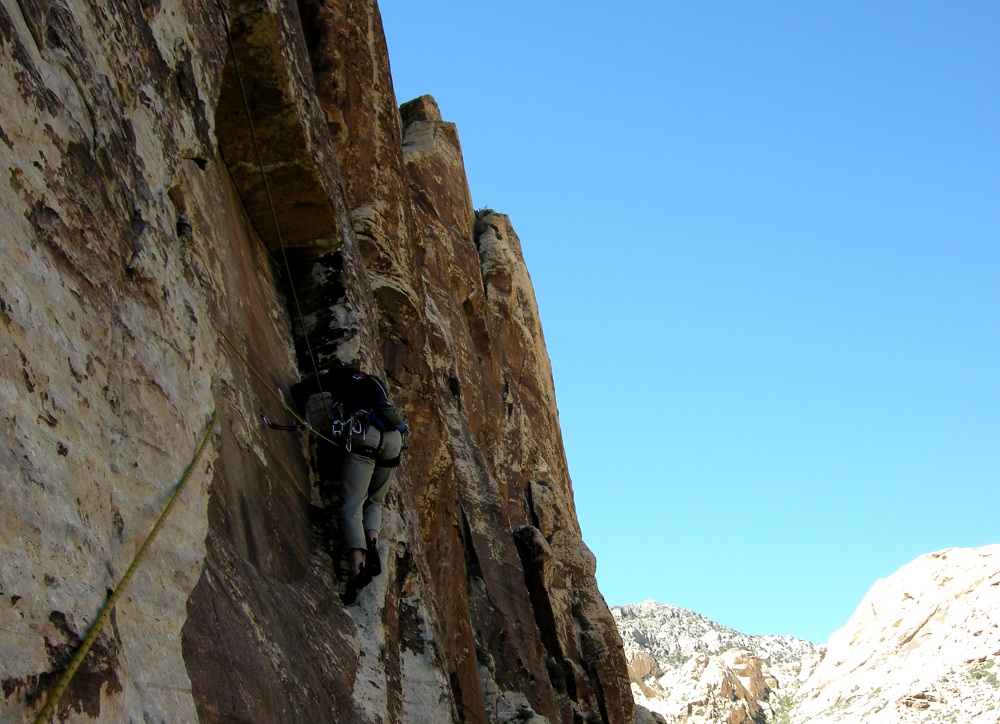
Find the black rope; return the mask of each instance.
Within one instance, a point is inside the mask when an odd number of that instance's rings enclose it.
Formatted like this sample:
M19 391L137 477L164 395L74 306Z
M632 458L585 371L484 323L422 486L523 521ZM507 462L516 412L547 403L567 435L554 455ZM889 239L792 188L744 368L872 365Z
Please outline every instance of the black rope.
M254 126L245 87L239 66L226 11L220 1L219 6L223 16L228 48L233 60L233 66L239 87L254 151L280 251L295 309L301 328L311 366L328 416L333 416L322 388L318 366L310 341L287 255L275 209Z

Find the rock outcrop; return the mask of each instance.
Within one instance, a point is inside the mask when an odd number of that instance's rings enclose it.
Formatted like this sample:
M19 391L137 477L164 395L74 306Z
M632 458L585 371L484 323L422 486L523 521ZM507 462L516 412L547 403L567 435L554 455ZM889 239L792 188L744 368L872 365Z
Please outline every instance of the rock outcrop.
M831 635L825 658L799 692L794 720L824 722L924 722L959 721L974 724L996 724L1000 719L1000 660L1000 544L978 548L947 549L918 558L873 586L845 627Z
M668 722L725 722L735 724L772 722L783 712L784 700L794 694L819 660L820 649L810 642L791 637L747 635L720 625L697 613L666 604L648 601L640 604L613 607L612 613L622 635L635 701Z
M1000 685L997 680L1000 645L1000 545L966 549L949 549L923 556L873 586L848 623L823 648L790 638L748 636L722 627L690 611L651 602L611 609L623 636L635 701L670 722L846 722L866 724L956 722L995 724L1000 720Z
M552 378L532 288L517 236L505 215L472 208L458 135L428 96L397 107L375 2L159 0L141 3L0 0L0 137L5 183L0 184L2 379L5 555L0 563L0 711L4 720L30 717L40 707L189 466L214 410L219 417L175 507L57 708L62 719L209 721L631 721L633 707L619 633L594 581L595 560L581 539L559 428ZM380 371L415 432L389 500L381 541L385 570L351 608L341 605L322 485L327 479L305 437L264 427L259 414L291 421L290 386L338 361Z

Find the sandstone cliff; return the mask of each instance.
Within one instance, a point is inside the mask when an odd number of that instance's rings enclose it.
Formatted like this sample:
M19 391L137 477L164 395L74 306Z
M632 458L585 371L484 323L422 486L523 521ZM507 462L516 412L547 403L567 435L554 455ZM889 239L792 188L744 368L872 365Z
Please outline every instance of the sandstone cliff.
M97 3L0 0L0 141L6 181L0 187L3 446L3 559L0 563L0 711L5 720L31 717L44 700L185 472L206 429L211 437L174 509L61 701L56 714L65 720L276 721L631 721L632 703L620 638L594 579L595 561L582 540L560 435L552 379L531 284L516 235L506 215L472 209L457 132L427 96L397 108L375 2L159 0ZM385 571L349 609L337 598L335 531L325 525L327 471L319 468L309 439L262 426L259 411L289 423L289 387L335 361L352 362L383 373L415 433L392 493L381 542Z

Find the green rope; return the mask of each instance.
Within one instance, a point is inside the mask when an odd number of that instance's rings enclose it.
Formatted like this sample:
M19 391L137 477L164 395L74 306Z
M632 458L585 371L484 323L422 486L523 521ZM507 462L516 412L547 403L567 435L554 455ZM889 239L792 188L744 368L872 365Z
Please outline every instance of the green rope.
M115 589L107 600L87 635L75 653L56 686L49 695L45 705L35 719L35 724L43 724L48 721L56 705L86 656L113 610L116 604L172 509L194 470L213 432L218 412L214 411L193 458L154 526L135 556L131 564Z

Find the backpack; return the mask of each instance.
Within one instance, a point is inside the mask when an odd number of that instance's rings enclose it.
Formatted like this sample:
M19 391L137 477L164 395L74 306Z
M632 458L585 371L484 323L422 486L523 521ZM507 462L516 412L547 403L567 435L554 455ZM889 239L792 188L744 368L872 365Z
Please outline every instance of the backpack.
M301 406L306 407L310 396L322 392L327 399L324 404L328 404L331 418L331 431L334 439L354 433L362 433L370 424L382 431L399 430L405 437L411 433L406 422L391 403L387 386L380 378L365 373L355 368L345 367L322 373L319 379L306 380L295 385L292 391Z

